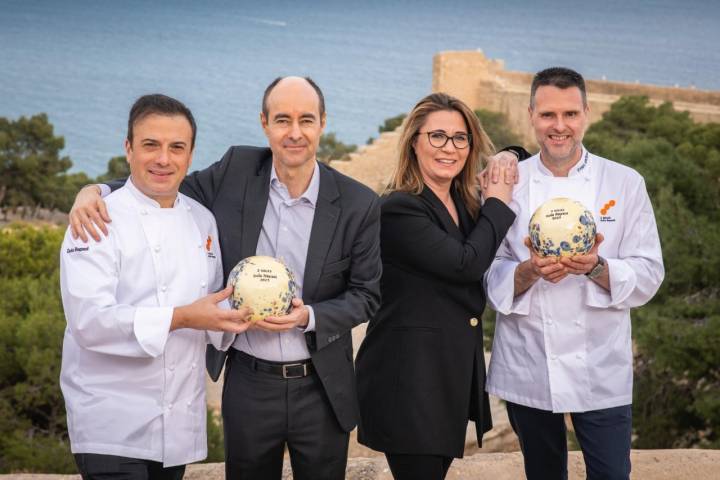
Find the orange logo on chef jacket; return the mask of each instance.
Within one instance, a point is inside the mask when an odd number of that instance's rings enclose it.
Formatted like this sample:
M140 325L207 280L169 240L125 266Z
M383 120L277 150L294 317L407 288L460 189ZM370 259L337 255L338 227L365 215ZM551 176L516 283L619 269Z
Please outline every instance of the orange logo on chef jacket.
M210 252L211 250L212 243L212 239L210 235L208 235L205 246L207 252Z
M615 206L616 204L615 200L610 200L609 202L605 203L603 207L600 211L601 215L605 216L606 215L607 215L608 210Z

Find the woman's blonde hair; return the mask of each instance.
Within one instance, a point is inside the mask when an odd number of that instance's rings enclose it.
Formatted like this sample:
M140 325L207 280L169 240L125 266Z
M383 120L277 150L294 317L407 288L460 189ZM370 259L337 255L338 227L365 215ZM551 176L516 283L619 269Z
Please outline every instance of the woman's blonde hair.
M485 165L487 157L494 152L494 146L482 127L477 117L471 109L462 101L445 93L433 93L420 100L410 113L405 121L399 142L399 156L397 166L386 191L400 191L419 194L425 186L416 155L414 146L418 133L430 114L437 111L456 111L463 116L470 138L469 154L466 162L462 170L453 180L453 185L459 193L466 207L472 216L476 217L480 207L480 201L475 176Z

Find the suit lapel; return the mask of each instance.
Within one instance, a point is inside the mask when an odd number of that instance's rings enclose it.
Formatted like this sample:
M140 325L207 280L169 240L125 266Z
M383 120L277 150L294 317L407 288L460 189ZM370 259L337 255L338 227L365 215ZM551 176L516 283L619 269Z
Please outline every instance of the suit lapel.
M270 170L272 166L272 160L264 162L254 176L248 178L245 193L245 197L241 208L242 214L242 231L241 254L240 259L255 255L269 195Z
M309 242L304 274L303 299L306 303L312 301L333 237L340 214L341 208L335 203L339 196L339 192L333 174L321 163L319 167L320 179L319 190Z
M457 239L463 241L464 237L457 225L453 221L452 217L445 206L439 198L434 194L430 188L424 187L419 196L424 199L432 208L438 221L445 231ZM456 209L459 210L456 204Z
M452 197L458 212L460 230L464 237L468 235L474 226L475 222L466 207L460 195L454 187L451 191Z

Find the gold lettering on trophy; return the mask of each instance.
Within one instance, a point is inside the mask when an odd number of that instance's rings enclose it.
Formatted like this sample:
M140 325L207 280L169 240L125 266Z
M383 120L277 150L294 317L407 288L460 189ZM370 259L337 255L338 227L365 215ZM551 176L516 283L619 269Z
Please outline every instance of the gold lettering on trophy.
M544 217L550 220L558 220L565 216L568 216L569 214L567 210L563 208L556 208L558 209L553 209L548 212Z
M278 278L277 274L270 269L263 269L261 268L257 270L257 272L252 274L252 278L260 282L269 282L272 280L277 280Z

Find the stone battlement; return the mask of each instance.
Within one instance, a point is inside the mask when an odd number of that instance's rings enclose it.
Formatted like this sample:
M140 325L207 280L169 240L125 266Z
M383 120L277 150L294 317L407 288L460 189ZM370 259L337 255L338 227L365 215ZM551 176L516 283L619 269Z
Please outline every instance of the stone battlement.
M508 118L513 129L522 137L527 146L536 144L529 124L527 111L530 87L534 73L530 73L505 70L504 61L488 58L480 51L448 51L438 53L434 56L432 89L450 94L463 100L473 109L484 109L504 113ZM720 122L720 91L706 91L689 88L669 87L586 79L590 109L590 119L591 123L600 119L605 111L622 96L633 95L648 96L654 105L667 101L672 102L676 110L688 111L693 119L699 122Z

